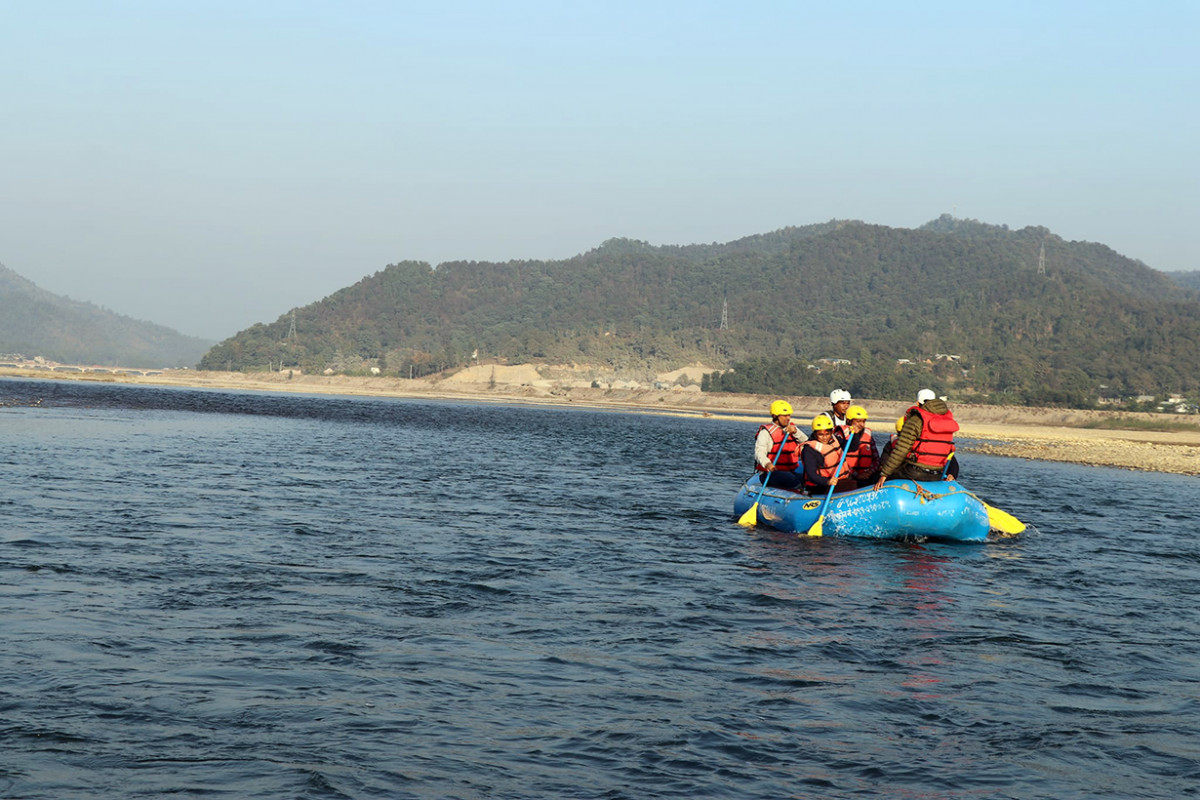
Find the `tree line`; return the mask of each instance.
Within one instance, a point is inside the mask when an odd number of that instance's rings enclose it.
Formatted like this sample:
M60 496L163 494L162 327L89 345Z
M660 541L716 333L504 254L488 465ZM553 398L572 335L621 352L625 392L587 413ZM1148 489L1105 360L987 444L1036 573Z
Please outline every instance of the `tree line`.
M412 261L395 264L295 313L296 336L289 336L292 315L248 329L212 348L201 361L201 369L257 370L293 366L309 371L368 371L408 377L459 367L477 358L511 363L575 361L634 371L663 370L698 361L731 371L708 379L705 389L724 391L817 393L839 369L839 380L853 374L863 396L903 398L934 376L964 392L1023 403L1087 405L1101 395L1200 392L1200 301L1165 276L1100 244L1065 241L1041 227L1016 230L945 216L918 229L898 229L846 220L780 230L724 244L663 246L617 238L576 257L559 261L455 262L437 266Z

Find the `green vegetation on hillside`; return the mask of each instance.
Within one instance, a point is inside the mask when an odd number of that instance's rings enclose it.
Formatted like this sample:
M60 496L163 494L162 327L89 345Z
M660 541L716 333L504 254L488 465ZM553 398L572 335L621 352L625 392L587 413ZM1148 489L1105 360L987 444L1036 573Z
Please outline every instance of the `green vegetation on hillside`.
M735 370L705 381L707 390L816 394L835 381L866 397L910 397L915 386L936 382L942 390L1026 403L1088 405L1098 396L1200 391L1200 302L1162 275L1099 244L1064 241L1040 227L1017 230L943 217L916 231L840 221L802 228L789 228L724 244L660 247L621 238L567 260L514 262L398 263L295 313L295 335L290 335L292 315L247 330L211 349L200 368L258 370L298 367L306 371L378 369L390 374L419 375L481 359L593 363L628 369L663 369L698 361ZM728 329L720 329L723 301L728 303ZM1046 268L1039 274L1039 253L1044 246Z
M1183 272L1165 273L1167 277L1179 286L1193 292L1200 292L1200 271L1187 271Z
M150 368L194 366L210 346L211 342L181 334L163 326L126 317L90 304L71 300L46 291L0 264L0 353L42 357L63 363Z

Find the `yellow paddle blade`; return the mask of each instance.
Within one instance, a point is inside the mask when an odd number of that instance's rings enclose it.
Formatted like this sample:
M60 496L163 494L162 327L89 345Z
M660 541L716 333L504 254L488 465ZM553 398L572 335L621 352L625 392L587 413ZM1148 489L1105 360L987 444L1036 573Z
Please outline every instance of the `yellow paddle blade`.
M758 503L756 502L738 519L738 524L740 525L749 527L757 524L757 515Z
M823 537L823 523L824 515L822 514L808 531L806 536L813 537Z
M985 507L987 511L990 527L1007 535L1015 535L1021 533L1026 529L1026 525L1014 516L1006 512L991 506L985 503Z

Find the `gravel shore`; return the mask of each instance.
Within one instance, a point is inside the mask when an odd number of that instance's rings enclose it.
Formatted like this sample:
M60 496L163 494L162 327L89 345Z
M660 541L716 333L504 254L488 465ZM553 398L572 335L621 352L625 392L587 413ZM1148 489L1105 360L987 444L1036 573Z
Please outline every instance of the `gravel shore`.
M279 373L239 373L172 370L149 376L113 375L3 369L0 376L116 382L138 385L165 385L259 391L405 397L505 403L544 404L690 416L735 418L753 422L765 420L771 396L672 390L578 388L421 379L409 380L380 377L314 376ZM1121 424L1168 427L1194 418L1174 415L959 404L950 402L960 426L961 451L1031 459L1200 476L1200 427L1180 430L1133 430L1091 426ZM873 428L886 436L909 403L858 400L869 410ZM788 397L798 419L805 420L828 407L826 398Z

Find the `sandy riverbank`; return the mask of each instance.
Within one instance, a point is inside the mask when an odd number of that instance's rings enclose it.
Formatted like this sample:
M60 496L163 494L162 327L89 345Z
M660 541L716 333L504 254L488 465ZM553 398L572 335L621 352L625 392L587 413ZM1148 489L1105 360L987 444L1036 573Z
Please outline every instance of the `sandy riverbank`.
M110 375L2 369L0 376L47 379L62 379L235 390L403 397L506 403L545 404L663 414L734 417L751 422L762 420L772 396L700 393L695 391L541 386L502 382L474 383L462 380L296 375L289 378L287 373L239 373L174 370L151 376ZM1080 427L1118 418L1152 423L1179 422L1172 415L951 404L962 427L960 438L975 440L962 446L962 452L979 452L1012 457L1194 475L1200 475L1200 430L1164 431ZM891 401L865 401L875 430L886 436L907 404ZM829 406L825 398L786 398L795 406L797 418L806 419Z

